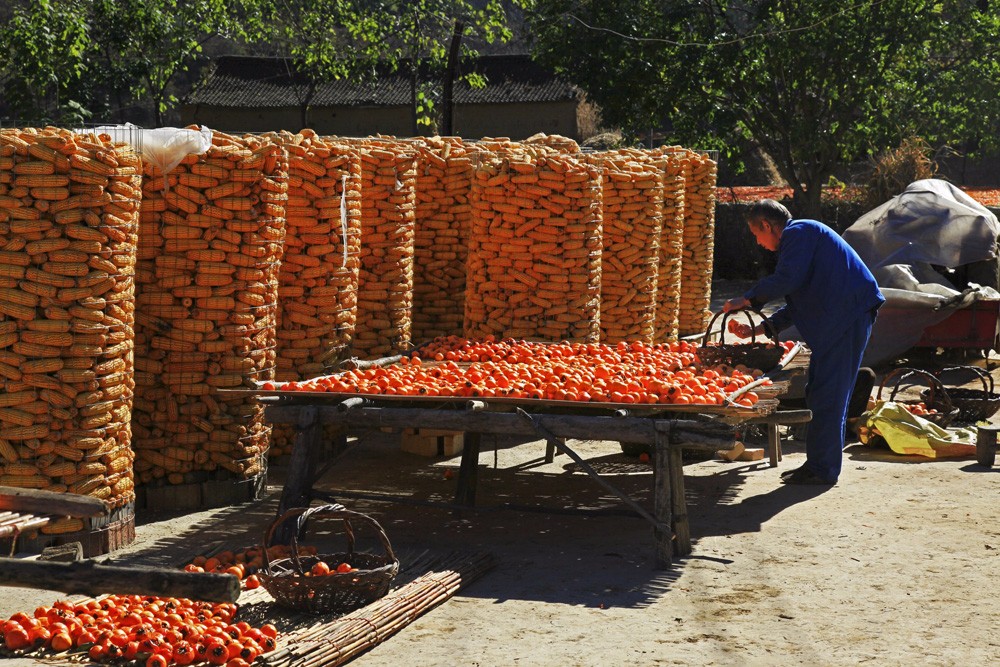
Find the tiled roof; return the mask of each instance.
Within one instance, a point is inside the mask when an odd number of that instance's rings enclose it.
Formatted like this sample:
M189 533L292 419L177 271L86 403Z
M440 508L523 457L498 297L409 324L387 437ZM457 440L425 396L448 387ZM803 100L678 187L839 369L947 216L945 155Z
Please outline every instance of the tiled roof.
M306 80L294 72L290 61L278 58L223 56L216 59L216 67L208 80L186 99L189 104L244 108L265 108L297 106L306 93ZM481 56L471 68L485 76L488 83L484 89L473 89L463 82L455 85L455 103L460 104L494 104L575 100L581 95L578 89L535 63L526 55ZM410 104L410 83L406 73L396 72L383 75L374 83L359 83L344 79L318 85L311 106L394 106Z

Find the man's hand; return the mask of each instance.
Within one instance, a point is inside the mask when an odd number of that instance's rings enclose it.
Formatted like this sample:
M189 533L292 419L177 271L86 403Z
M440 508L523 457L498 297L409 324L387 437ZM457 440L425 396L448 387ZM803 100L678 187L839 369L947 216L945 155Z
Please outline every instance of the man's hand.
M722 308L723 312L729 312L735 310L739 310L747 308L751 306L751 301L741 296L739 297L735 297L725 302Z

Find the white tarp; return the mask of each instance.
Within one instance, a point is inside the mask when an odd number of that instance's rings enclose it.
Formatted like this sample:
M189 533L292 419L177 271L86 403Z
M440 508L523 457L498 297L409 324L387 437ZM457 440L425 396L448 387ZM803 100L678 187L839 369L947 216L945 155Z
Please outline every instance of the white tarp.
M876 278L887 301L879 313L863 364L872 365L894 358L907 350L921 339L926 328L947 318L956 310L967 306L979 299L999 299L1000 295L993 287L971 284L961 292L933 267L952 269L975 262L996 260L1000 224L993 213L950 183L935 178L913 182L900 195L864 215L843 233L843 237L859 254Z
M909 265L921 263L951 268L996 257L996 242L1000 229L1000 224L994 214L952 184L938 179L927 179L913 182L899 195L864 215L843 233L843 237L858 253L871 270L887 265Z

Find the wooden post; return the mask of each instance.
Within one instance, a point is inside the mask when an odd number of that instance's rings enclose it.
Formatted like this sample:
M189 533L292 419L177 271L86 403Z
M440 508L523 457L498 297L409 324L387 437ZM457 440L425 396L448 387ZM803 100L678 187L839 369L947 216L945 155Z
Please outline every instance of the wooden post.
M660 525L668 527L673 526L672 513L674 500L671 491L670 456L670 448L669 437L664 436L656 439L654 446L653 466L654 472L654 515ZM671 532L665 530L654 528L655 567L659 569L669 569L672 564L672 544L673 536Z
M464 443L455 498L456 505L475 506L475 497L478 478L478 465L481 436L479 432L465 432L464 437Z
M976 452L977 462L985 467L990 468L994 465L998 442L998 431L1000 431L1000 426L993 425L977 427Z

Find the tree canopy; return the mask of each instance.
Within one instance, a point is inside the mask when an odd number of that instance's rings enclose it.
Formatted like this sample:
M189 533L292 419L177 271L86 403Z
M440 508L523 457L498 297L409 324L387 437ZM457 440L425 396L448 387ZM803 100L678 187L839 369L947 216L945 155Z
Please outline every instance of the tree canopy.
M9 117L36 122L78 122L86 120L131 120L141 108L157 126L186 91L180 84L186 72L203 57L203 48L212 40L227 44L230 50L286 58L303 84L299 94L303 128L309 125L308 111L317 84L346 77L356 80L371 79L377 71L405 70L411 77L414 130L450 125L441 115L450 111L445 103L460 60L477 55L476 45L510 39L507 11L522 0L15 0L0 3L0 17L9 18L0 25L0 102ZM472 85L484 85L482 78L470 72L461 76Z
M933 142L955 142L982 147L993 140L997 114L988 110L988 100L995 99L997 15L968 0L860 0L847 4L840 0L621 0L613 4L598 0L535 0L531 18L537 56L581 86L602 109L605 122L640 137L651 128L663 128L669 140L705 148L733 149L751 141L769 155L796 195L797 207L803 214L817 215L821 189L838 164L874 153L915 134Z

